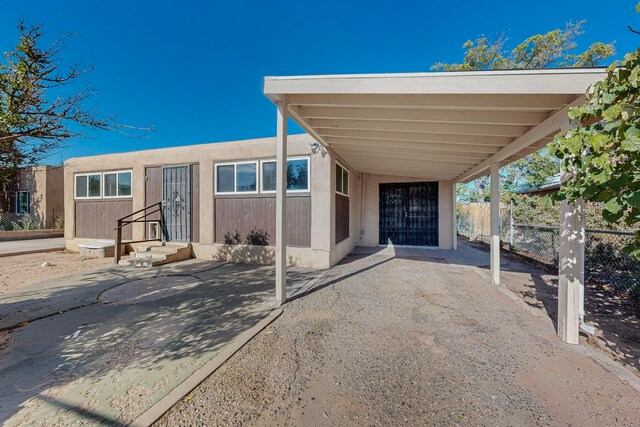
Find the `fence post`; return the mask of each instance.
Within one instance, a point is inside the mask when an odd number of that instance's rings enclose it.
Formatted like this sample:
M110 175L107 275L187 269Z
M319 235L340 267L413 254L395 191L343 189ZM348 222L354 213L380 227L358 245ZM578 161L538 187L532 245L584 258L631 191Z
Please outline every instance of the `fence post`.
M509 239L509 251L513 253L514 241L514 237L513 216L513 201L510 202L509 215L509 225L510 229L509 234L510 232Z

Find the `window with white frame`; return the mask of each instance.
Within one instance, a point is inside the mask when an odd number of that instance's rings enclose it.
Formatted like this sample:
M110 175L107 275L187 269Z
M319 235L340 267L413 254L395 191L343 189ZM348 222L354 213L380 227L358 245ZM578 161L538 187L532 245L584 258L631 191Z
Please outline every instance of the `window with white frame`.
M74 179L74 195L76 199L124 198L132 196L132 170L123 171L95 172L75 174Z
M104 172L103 175L104 186L103 191L103 197L107 198L130 197L132 193L132 171L115 171L113 172Z
M349 197L349 171L343 166L340 163L336 162L336 193Z
M287 169L286 173L287 183L287 191L292 192L305 192L309 191L309 157L291 158L287 160ZM277 169L275 160L265 160L261 162L261 191L267 193L276 191L276 174Z
M102 198L102 173L86 173L84 174L75 174L75 198Z
M16 195L16 208L15 212L18 214L30 214L30 191L18 191Z
M258 193L258 161L244 162L216 164L216 193L222 194L245 193Z

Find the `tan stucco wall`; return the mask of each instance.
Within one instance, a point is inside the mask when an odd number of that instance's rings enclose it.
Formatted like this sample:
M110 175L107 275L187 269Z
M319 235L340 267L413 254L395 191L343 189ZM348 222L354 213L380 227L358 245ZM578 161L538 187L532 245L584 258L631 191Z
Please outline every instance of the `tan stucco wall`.
M214 163L275 157L275 137L252 140L198 145L80 158L69 159L65 165L65 236L68 248L74 250L81 239L76 239L73 233L75 228L73 182L74 173L128 169L133 169L133 185L132 194L134 211L144 207L144 167L171 164L199 163L200 183L200 230L199 243L193 243L194 254L201 259L221 258L237 261L269 263L273 261L274 247L232 247L213 243L214 233ZM379 183L418 182L423 180L402 177L366 174L357 172L330 148L327 156L315 155L310 156L311 203L311 244L309 248L287 247L288 264L292 265L325 268L336 264L357 246L377 246L379 230L378 214L379 200ZM335 243L335 165L337 159L350 171L349 212L350 226L349 237L339 243ZM452 184L448 182L439 182L439 244L441 248L451 248L453 240L453 201ZM289 136L289 156L308 155L310 151L308 145L313 139L307 134ZM133 240L142 240L144 233L144 224L134 224Z
M64 215L64 169L61 167L49 167L46 176L46 207L48 215L55 213L56 217Z
M64 210L63 206L64 202L63 191L64 193L63 168L59 167L44 165L42 166L34 166L22 168L19 175L15 189L15 191L30 191L31 203L30 210L31 214L37 216L42 219L48 219L54 209L57 214L62 215ZM12 198L12 206L10 206L10 211L14 212L15 206L15 199Z
M144 192L145 186L144 167L173 164L199 163L200 185L200 227L199 244L194 244L194 253L200 258L210 259L219 252L220 245L214 245L214 163L233 161L275 158L276 151L275 138L257 139L187 146L69 159L65 164L65 236L69 250L77 248L75 232L73 181L75 173L129 169L133 170L132 183L133 211L144 208ZM331 218L326 215L326 208L330 203L328 178L331 174L330 164L331 160L329 156L323 158L320 154L310 156L310 177L312 213L311 220L311 248L288 247L290 262L305 266L328 267L331 239L326 231L331 225ZM309 143L314 139L306 134L288 136L288 156L310 155ZM144 235L144 224L134 224L132 240L142 240ZM268 254L272 249L262 247L251 250L257 258L268 259ZM250 260L255 256L244 250ZM236 253L244 253L240 250Z
M379 246L379 185L383 183L422 182L423 179L408 178L404 177L370 174L364 174L364 232L358 245L365 246ZM438 214L439 240L439 247L443 249L450 249L453 247L452 238L453 234L452 227L453 222L452 213L453 197L452 190L453 186L451 182L447 181L440 181L438 188L438 199L439 210Z
M332 219L332 223L330 235L332 244L331 249L331 266L335 265L353 250L359 244L360 240L361 198L361 174L355 171L346 161L331 150L329 150L331 159L330 187L331 207L330 219ZM339 242L335 243L335 191L336 185L335 178L336 160L349 170L349 237Z

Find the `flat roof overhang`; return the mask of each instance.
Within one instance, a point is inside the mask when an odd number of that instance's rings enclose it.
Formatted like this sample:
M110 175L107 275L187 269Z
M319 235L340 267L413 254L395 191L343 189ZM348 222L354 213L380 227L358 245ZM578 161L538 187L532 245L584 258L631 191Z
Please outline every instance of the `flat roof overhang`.
M567 111L572 106L582 104L586 92L592 84L604 78L607 72L605 68L514 70L362 75L344 75L265 77L264 94L274 102L286 101L289 116L321 144L332 149L359 172L403 176L423 179L468 182L487 173L491 163L507 164L545 147L559 130L568 125Z

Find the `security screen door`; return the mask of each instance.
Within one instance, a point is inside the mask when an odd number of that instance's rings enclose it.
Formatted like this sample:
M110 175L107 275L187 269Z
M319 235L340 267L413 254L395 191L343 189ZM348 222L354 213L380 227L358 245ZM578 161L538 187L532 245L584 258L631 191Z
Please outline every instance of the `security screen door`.
M191 176L191 165L180 165L178 166L163 166L162 175L162 199L164 226L163 234L166 241L181 242L190 242L191 238L191 184L190 180Z
M402 183L380 184L379 191L379 244L385 244L419 246L438 246L438 182L423 182L421 183Z

